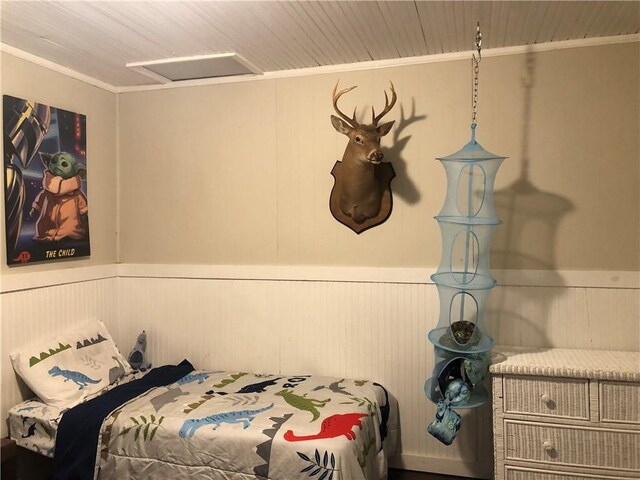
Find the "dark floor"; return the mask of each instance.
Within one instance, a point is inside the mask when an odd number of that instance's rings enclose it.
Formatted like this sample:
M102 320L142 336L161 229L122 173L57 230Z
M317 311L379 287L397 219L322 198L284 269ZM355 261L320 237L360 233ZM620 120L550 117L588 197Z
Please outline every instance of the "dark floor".
M463 477L450 476L438 474L431 473L417 472L404 470L390 469L388 480L469 480L467 479L463 479Z
M41 480L51 478L52 470L52 460L19 447L18 452L18 474L17 478L21 480ZM469 480L461 477L443 475L439 474L409 471L407 470L389 469L388 480Z

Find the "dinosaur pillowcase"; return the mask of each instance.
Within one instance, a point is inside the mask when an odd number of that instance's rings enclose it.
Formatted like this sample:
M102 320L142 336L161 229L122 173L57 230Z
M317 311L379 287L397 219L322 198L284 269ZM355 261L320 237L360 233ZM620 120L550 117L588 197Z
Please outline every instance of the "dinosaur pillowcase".
M10 355L13 367L16 372L39 398L47 404L60 408L70 408L82 402L84 398L101 390L131 371L129 364L119 352L105 326L102 322L94 322L80 329L44 342L40 342Z

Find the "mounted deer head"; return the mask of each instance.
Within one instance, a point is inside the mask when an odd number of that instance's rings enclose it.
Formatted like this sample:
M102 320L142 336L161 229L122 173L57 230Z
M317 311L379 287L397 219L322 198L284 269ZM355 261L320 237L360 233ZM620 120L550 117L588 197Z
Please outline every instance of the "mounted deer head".
M391 195L389 183L395 174L390 163L382 163L384 154L380 146L381 137L389 133L395 121L379 124L380 120L392 109L396 102L397 96L392 82L390 82L392 96L390 102L385 90L385 108L377 116L372 106L372 124L360 124L356 119L356 107L351 119L338 108L338 101L342 96L357 87L354 86L338 91L338 82L335 86L332 95L334 109L339 116L331 115L331 122L335 129L349 138L342 160L335 165L332 173L336 181L331 196L331 211L335 218L358 233L366 229L384 222L389 216L391 209ZM388 198L385 207L381 210L382 201L386 194ZM339 211L335 206L339 204Z
M350 87L337 92L338 81L333 89L333 105L340 118L331 115L332 124L337 131L345 135L349 138L349 142L343 158L352 159L363 162L370 162L374 164L379 164L382 160L384 155L380 147L380 138L388 134L395 121L393 121L378 125L378 122L394 107L397 97L392 81L390 82L392 97L390 104L386 91L384 92L385 96L385 106L382 112L376 116L374 108L372 105L372 123L368 125L358 123L356 119L356 109L355 107L352 119L339 110L337 103L341 96L358 87Z

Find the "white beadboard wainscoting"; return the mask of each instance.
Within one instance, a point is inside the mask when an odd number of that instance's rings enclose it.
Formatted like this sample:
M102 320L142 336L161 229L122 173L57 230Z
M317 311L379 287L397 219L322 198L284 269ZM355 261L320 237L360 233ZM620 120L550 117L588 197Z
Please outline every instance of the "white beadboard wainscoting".
M92 317L103 320L126 356L141 329L148 331L148 358L156 365L188 359L198 368L238 370L277 373L313 373L343 377L374 379L386 386L399 402L401 422L401 453L392 461L395 466L411 469L490 478L492 465L491 415L490 405L465 413L461 434L451 447L445 447L426 433L426 427L434 414L434 406L424 398L421 387L433 368L433 353L425 334L437 323L439 303L436 287L429 280L430 269L323 267L167 265L117 265L34 274L19 274L3 277L0 296L2 317L2 415L25 394L19 387L7 356L13 349L71 328ZM487 312L489 330L499 344L592 349L640 350L640 286L638 272L575 272L493 271L502 285L492 293ZM2 435L6 435L6 426L3 421Z
M14 373L9 356L14 350L79 327L91 319L102 320L109 329L115 326L118 317L116 296L118 278L114 275L117 269L112 267L88 267L81 269L62 270L55 272L45 272L4 276L0 283L0 332L1 376L1 394L0 398L2 419L0 436L4 437L9 433L6 422L8 408L31 396L29 389Z

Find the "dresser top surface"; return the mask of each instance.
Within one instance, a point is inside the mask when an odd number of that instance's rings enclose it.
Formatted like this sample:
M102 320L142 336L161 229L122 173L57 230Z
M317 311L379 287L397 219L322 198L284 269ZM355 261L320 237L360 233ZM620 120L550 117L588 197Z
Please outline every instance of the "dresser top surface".
M607 351L591 350L517 347L497 346L492 352L492 364L489 371L496 374L528 375L595 379L640 382L640 352Z

